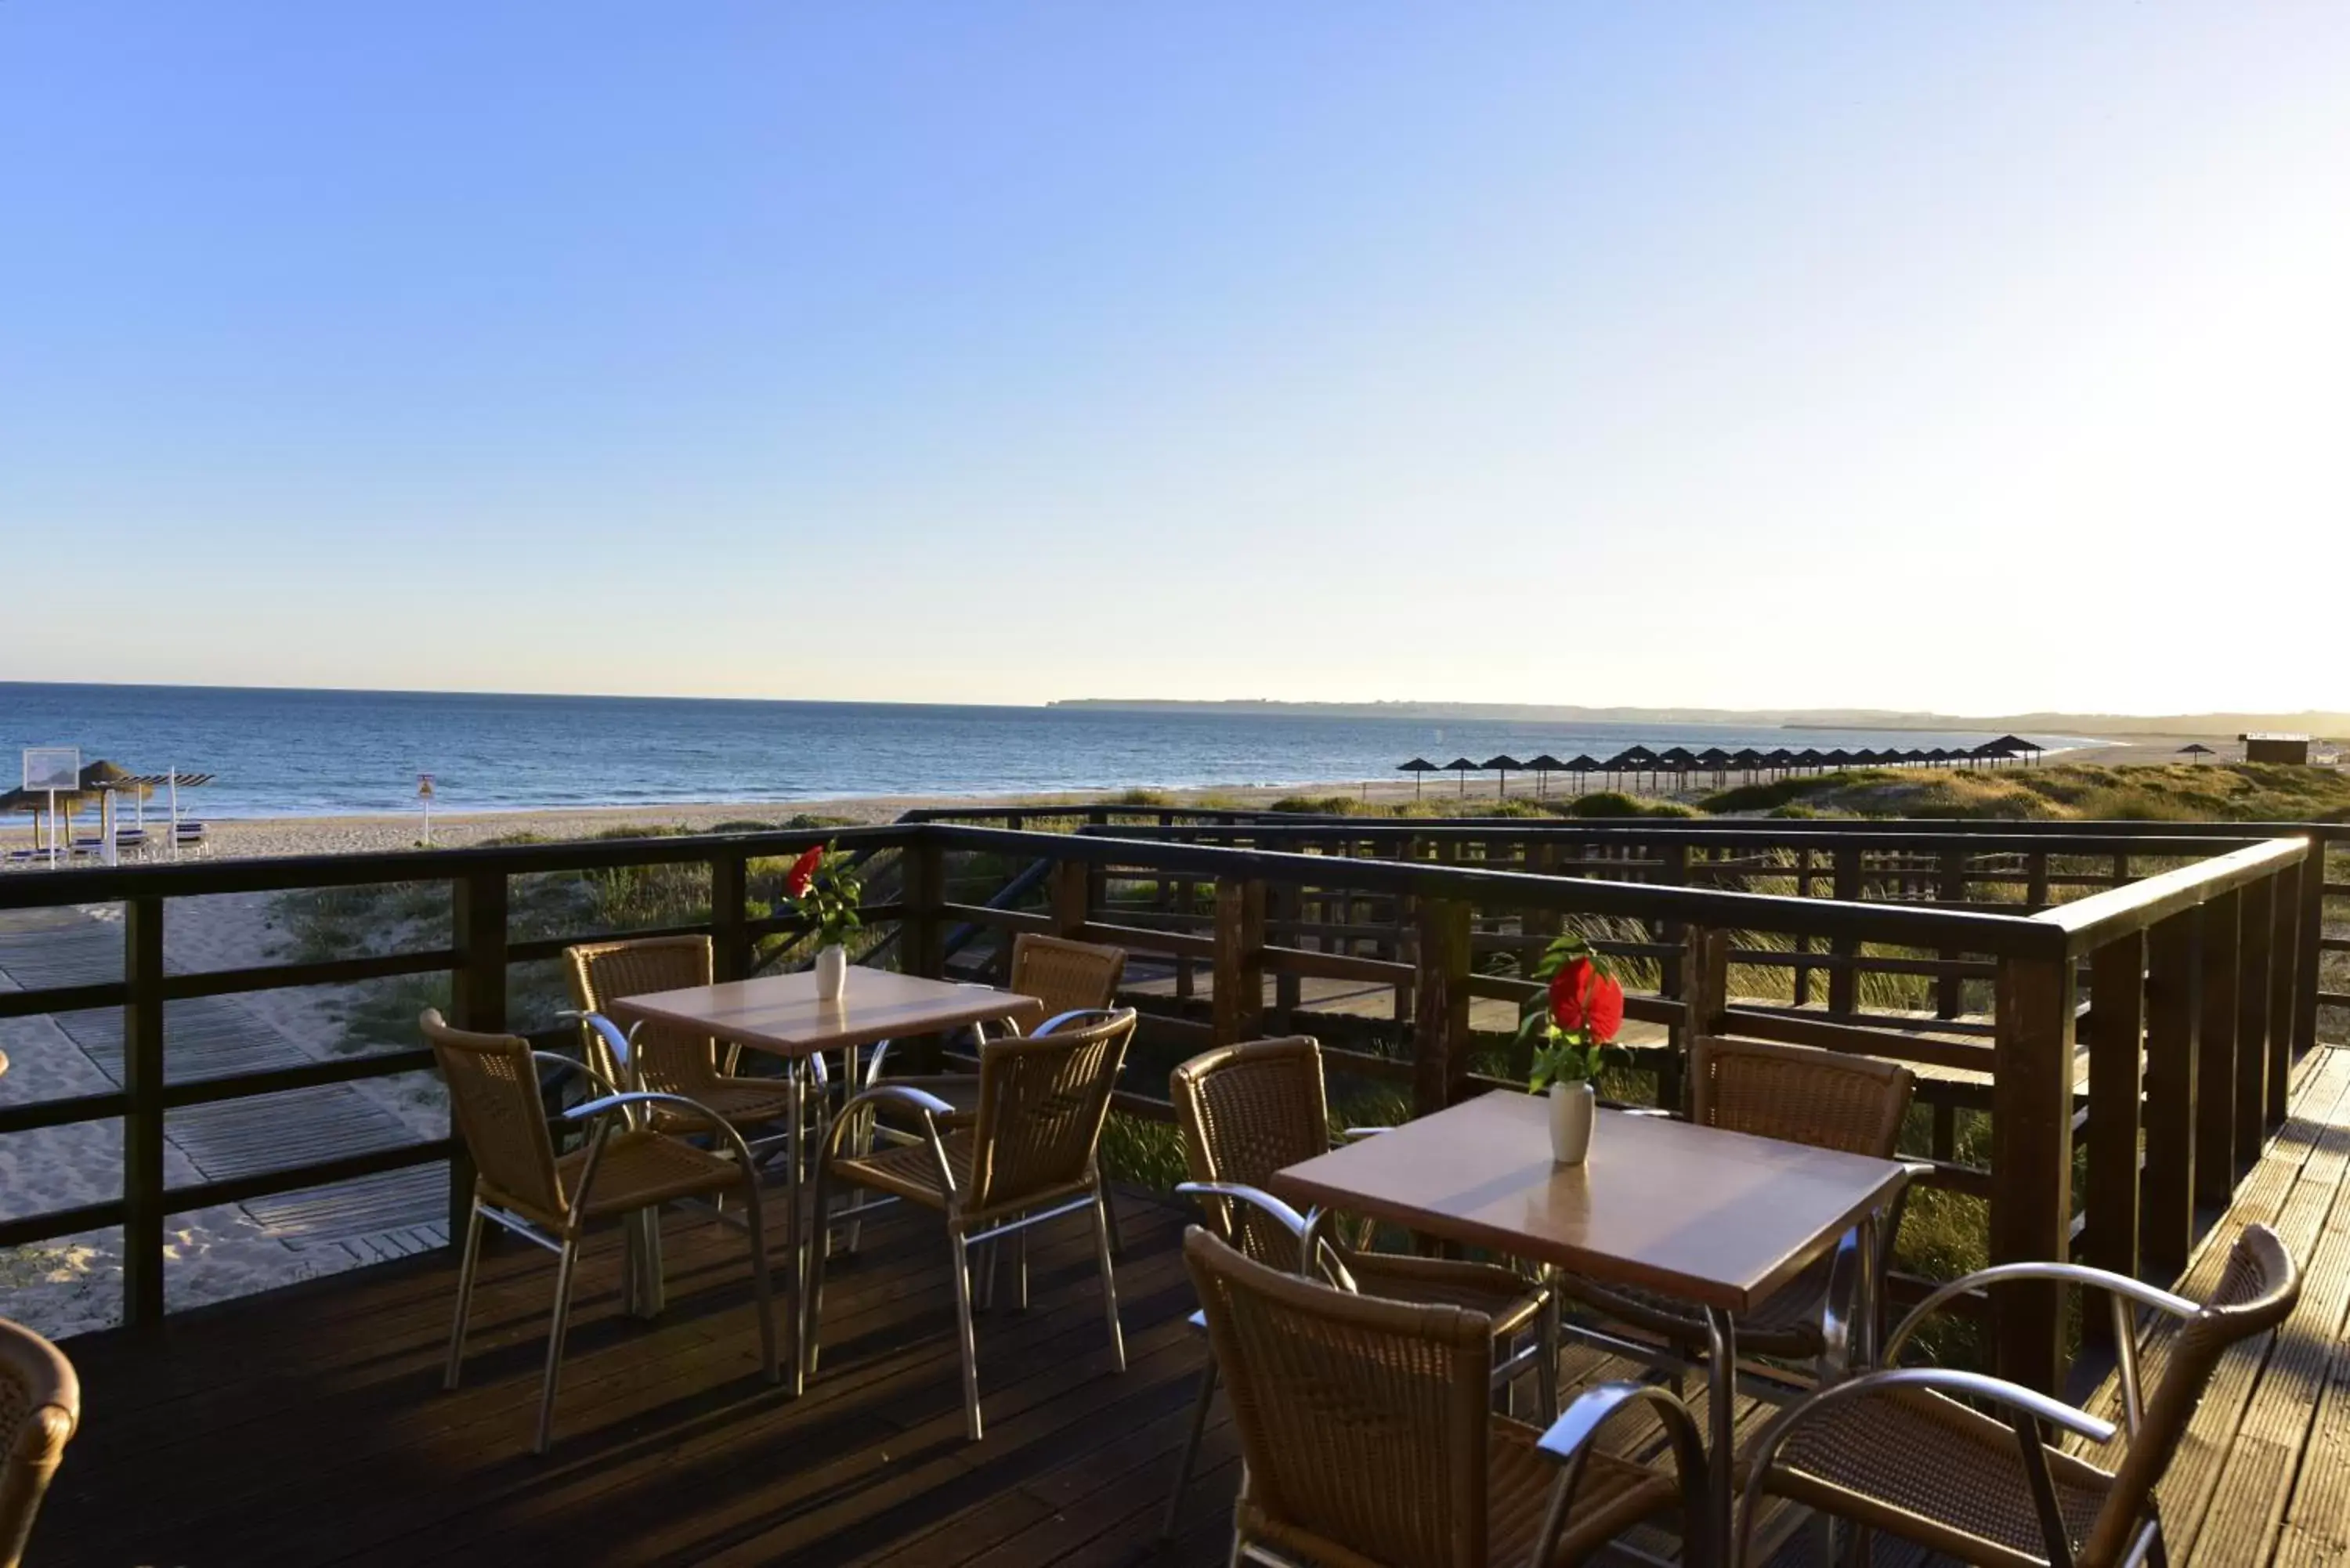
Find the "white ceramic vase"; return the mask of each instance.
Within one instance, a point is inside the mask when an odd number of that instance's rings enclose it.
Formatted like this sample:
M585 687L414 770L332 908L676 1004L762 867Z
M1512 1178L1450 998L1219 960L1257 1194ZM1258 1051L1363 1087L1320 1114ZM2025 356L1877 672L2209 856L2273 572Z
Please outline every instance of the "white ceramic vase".
M1596 1123L1596 1094L1588 1082L1555 1083L1548 1088L1550 1139L1555 1164L1578 1166L1586 1161Z
M845 946L836 943L822 947L816 957L815 969L818 998L827 1002L839 1002L844 995L848 967L847 957Z

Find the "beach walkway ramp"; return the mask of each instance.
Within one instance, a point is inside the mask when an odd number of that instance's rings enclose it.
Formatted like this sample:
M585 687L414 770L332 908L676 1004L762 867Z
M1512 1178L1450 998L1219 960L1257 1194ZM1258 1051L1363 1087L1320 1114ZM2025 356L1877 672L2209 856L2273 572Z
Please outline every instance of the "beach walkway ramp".
M181 1107L166 1117L166 1143L203 1181L231 1179L296 1163L411 1144L418 1133L395 1112L355 1085L328 1085L251 1099ZM236 1206L262 1235L299 1254L332 1248L365 1263L446 1243L446 1174L430 1166L364 1178L320 1189L251 1199ZM307 1064L325 1054L294 1038L237 997L174 1000L165 1009L165 1073L175 1083ZM122 933L120 924L78 909L0 911L0 989L35 989L105 981L122 973ZM47 1021L107 1085L124 1084L124 1025L120 1009L107 1008L50 1015ZM19 1045L12 1071L43 1071Z

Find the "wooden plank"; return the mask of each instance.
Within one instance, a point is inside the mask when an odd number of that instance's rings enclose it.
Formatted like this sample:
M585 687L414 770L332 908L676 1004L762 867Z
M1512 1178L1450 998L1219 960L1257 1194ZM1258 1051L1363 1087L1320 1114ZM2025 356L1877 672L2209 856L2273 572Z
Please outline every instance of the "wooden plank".
M1990 1204L1990 1262L2066 1260L2070 1249L2073 1100L2072 1068L2075 1011L2074 966L2069 960L2054 962L2006 960L1995 986L1999 1029L1991 1135L1991 1168L1998 1186ZM2001 1376L2051 1393L2063 1384L2062 1315L2055 1288L2036 1282L2009 1287L1994 1303L1994 1364Z
M2156 1278L2175 1278L2188 1267L2195 1233L2197 1093L2201 1080L2198 1060L2201 1009L2200 908L2190 908L2151 928L2147 935L2148 972L2146 990L2146 1150L2142 1200L2141 1249L2144 1263Z
M1216 884L1215 939L1212 998L1214 1039L1218 1044L1233 1044L1259 1037L1263 1026L1263 954L1267 889L1262 881L1221 879Z
M2274 915L2275 881L2272 877L2246 886L2238 892L2240 924L2237 1003L2234 1144L2239 1173L2256 1160L2267 1130L2271 971L2271 942Z
M1471 911L1468 905L1451 900L1431 898L1419 900L1415 916L1418 950L1413 1042L1415 1070L1414 1106L1416 1115L1427 1115L1452 1104L1461 1096L1469 1067L1469 1029L1471 993L1469 989Z
M2236 893L2225 893L2203 906L2201 986L2202 1008L2198 1050L2197 1201L2217 1207L2228 1204L2236 1176L2235 1130L2237 996L2240 903Z
M2140 1208L2139 1186L2147 941L2144 932L2132 932L2094 952L2091 967L2090 1091L2085 1205L2085 1262L2134 1277L2139 1272ZM2084 1325L2094 1339L2109 1318L2092 1312Z

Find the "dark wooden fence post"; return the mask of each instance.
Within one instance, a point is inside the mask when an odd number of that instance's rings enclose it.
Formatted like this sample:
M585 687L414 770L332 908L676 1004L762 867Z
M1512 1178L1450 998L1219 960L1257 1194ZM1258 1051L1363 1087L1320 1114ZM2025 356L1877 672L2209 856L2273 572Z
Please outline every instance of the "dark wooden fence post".
M1828 979L1829 1012L1843 1016L1856 1012L1857 971L1852 961L1858 955L1858 939L1842 934L1833 939L1829 947L1839 961L1831 969ZM1846 842L1834 846L1833 898L1839 902L1855 903L1862 899L1862 845Z
M164 901L147 894L124 899L124 976L130 993L124 1008L124 1086L127 1103L123 1125L123 1322L135 1328L153 1328L161 1324L165 1310L164 1049L163 953Z
M2132 1277L2138 1275L2140 1236L2139 1176L2147 940L2144 932L2132 932L2095 950L2090 961L2090 1098L2087 1125L2086 1217L2084 1249L2090 1263ZM2094 1343L2110 1344L2110 1314L2092 1310L2084 1314L2084 1334Z
M2284 867L2275 878L2270 952L2271 971L2271 1000L2269 1009L2269 1057L2263 1121L2265 1132L2272 1133L2282 1127L2289 1113L2292 1068L2295 1056L2295 1036L2299 982L2314 986L2314 976L2303 979L2300 967L2301 883L2308 869L2307 863Z
M2198 1048L2196 1194L2197 1201L2224 1207L2232 1197L2235 1165L2234 1133L2235 1059L2239 949L2239 901L2231 891L2208 899L2203 907L2201 942L2201 1023Z
M2233 1145L2239 1175L2258 1160L2263 1142L2269 1095L2267 1081L2269 1014L2272 979L2270 941L2274 917L2275 881L2272 877L2248 885L2238 891L2240 930L2237 978L2237 1022Z
M2002 958L1997 968L1990 1248L1991 1263L2067 1260L2072 1216L2072 1145L2075 972L2072 960ZM1993 1303L1995 1364L1999 1376L2051 1394L2062 1386L2064 1299L2052 1284L2028 1283L2007 1286Z
M2140 1243L2143 1265L2158 1280L2175 1280L2186 1268L2194 1238L2199 1044L2201 1015L2201 907L2191 907L2156 924L2148 933L2146 1045L2146 1146Z
M452 1021L457 1028L484 1033L500 1033L507 1029L508 880L502 871L476 871L461 877L452 883L452 938L460 961L452 976ZM471 1158L461 1139L453 1146L449 1166L449 1225L452 1245L459 1245L470 1218L474 1176Z
M901 850L901 895L905 911L900 927L899 947L901 972L925 978L943 977L942 931L940 913L943 903L943 855L937 843L918 830L918 836Z
M721 850L710 863L713 977L720 981L738 980L748 974L751 963L751 943L747 929L747 857L743 853Z
M1263 1032L1266 887L1263 881L1219 878L1216 885L1212 1007L1212 1041L1221 1046L1258 1037Z
M1967 870L1968 856L1963 848L1947 848L1940 853L1938 864L1937 898L1945 904L1962 904L1968 898ZM1963 1011L1963 977L1953 972L1936 977L1936 1014L1941 1019L1956 1019ZM1939 957L1947 963L1963 956L1957 949L1939 949Z
M1728 1003L1729 932L1692 926L1686 928L1686 959L1682 972L1681 1000L1685 1010L1686 1039L1689 1044L1721 1032ZM1669 1110L1687 1110L1686 1051L1672 1051L1659 1074L1658 1104Z
M2296 962L2298 983L2293 1034L2296 1056L2317 1044L2318 993L2321 989L2325 886L2329 874L2329 850L2335 839L2333 830L2315 829L2310 834L2310 854L2303 867L2299 894L2301 909Z
M1303 913L1304 902L1300 884L1285 882L1267 888L1268 919L1286 927L1280 939L1284 945L1303 946L1303 938L1295 929ZM1274 977L1274 1002L1284 1031L1295 1030L1295 1013L1302 1002L1301 977L1292 970L1277 971ZM1322 950L1350 951L1353 943L1344 939L1331 939L1326 937L1317 940Z
M1092 867L1081 860L1064 860L1055 862L1050 879L1050 914L1055 934L1065 938L1079 939L1089 917L1096 880Z
M1470 1001L1468 983L1471 971L1471 906L1457 900L1420 898L1416 911L1417 950L1414 1026L1414 1115L1422 1116L1442 1109L1461 1097L1467 1077Z

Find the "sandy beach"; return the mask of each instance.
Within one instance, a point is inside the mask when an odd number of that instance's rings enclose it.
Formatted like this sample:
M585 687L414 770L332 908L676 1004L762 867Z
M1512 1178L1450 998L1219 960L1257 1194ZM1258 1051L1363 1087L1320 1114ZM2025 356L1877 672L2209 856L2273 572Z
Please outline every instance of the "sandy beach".
M431 830L434 847L462 847L524 833L556 841L592 836L627 826L706 832L730 826L780 826L801 815L860 825L891 822L910 810L1013 805L1096 805L1116 798L1114 794L1089 792L1057 794L873 795L767 803L686 802L641 805L484 812L435 811ZM216 857L275 857L393 851L419 847L423 835L421 813L391 815L209 819L207 854ZM1435 772L1416 787L1409 775L1285 785L1218 786L1151 792L1168 805L1262 807L1288 797L1340 795L1378 804L1457 799L1471 812L1495 797L1497 781L1492 774L1470 774L1464 789L1457 774ZM2125 737L2058 753L2063 761L2113 764L2175 762L2185 737L2150 735ZM1565 775L1553 774L1545 792L1550 798L1565 798L1607 786L1591 780L1581 790ZM1510 797L1533 797L1539 787L1532 774L1512 774L1508 782ZM1711 792L1710 782L1679 795L1693 800Z

